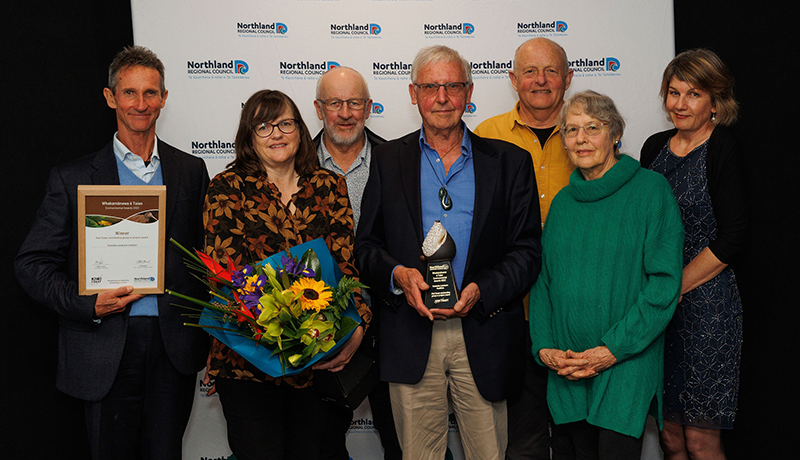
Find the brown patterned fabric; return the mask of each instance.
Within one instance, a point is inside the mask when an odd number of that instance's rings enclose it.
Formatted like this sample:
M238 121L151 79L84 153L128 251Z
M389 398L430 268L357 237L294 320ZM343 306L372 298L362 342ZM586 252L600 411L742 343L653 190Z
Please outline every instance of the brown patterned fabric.
M300 190L290 198L296 208L293 214L281 202L279 189L264 177L243 176L230 169L220 173L210 183L204 206L205 252L224 266L229 260L238 269L288 248L322 237L344 275L358 280L358 273L353 262L353 218L344 178L323 168L299 179ZM271 378L215 338L212 345L209 374L215 377L259 381L268 381L300 388L311 385L312 371L307 370L295 376ZM358 292L356 298L357 309L365 324L369 324L371 313Z

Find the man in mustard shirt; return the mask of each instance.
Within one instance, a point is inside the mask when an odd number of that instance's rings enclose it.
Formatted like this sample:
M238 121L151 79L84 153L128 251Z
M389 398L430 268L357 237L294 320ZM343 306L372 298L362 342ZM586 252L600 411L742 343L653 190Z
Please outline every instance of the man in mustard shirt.
M566 155L558 129L560 111L564 101L564 95L571 83L573 71L569 69L566 53L560 45L548 39L539 37L526 41L516 50L514 68L509 74L512 85L519 95L519 100L512 111L484 120L474 131L479 136L504 140L512 143L530 152L533 159L540 201L541 219L544 224L552 199L567 182L574 167Z
M519 100L512 111L485 120L473 131L479 136L504 140L512 143L528 151L532 156L539 195L541 222L543 226L554 196L567 184L574 166L567 157L559 132L560 112L564 102L564 96L571 83L573 71L569 69L566 53L560 45L548 39L539 37L526 41L516 50L513 70L508 72L512 85L519 95ZM528 346L525 364L525 386L522 394L517 398L507 400L508 422L508 446L506 456L509 460L550 458L550 433L548 429L549 415L546 399L547 370L536 364ZM554 425L553 448L558 452L558 431Z

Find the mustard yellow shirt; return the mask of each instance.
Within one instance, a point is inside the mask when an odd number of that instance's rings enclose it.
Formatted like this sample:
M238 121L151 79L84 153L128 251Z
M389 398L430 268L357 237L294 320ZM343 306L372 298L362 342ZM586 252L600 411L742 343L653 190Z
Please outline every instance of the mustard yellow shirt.
M545 222L552 200L561 189L568 184L570 175L575 167L568 158L562 142L558 127L554 128L543 148L537 137L521 119L519 112L519 101L511 112L492 117L480 123L474 131L478 136L502 140L512 143L529 152L532 156L538 189L542 224Z

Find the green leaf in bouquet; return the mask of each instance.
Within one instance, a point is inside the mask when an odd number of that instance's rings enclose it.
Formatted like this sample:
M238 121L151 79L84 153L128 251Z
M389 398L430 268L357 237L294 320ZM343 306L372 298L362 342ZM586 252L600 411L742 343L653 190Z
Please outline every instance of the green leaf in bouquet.
M259 265L264 272L264 275L268 277L269 278L274 278L278 275L277 274L276 270L268 263L263 265Z
M275 303L275 299L270 296L264 295L258 301L261 305L261 313L256 321L259 324L263 326L267 326L278 316L279 308L277 303Z
M284 327L283 332L284 341L288 339L293 340L297 339L302 336L305 332L303 329L294 330L292 327Z
M283 289L288 289L292 284L292 280L290 279L288 274L286 270L283 270L281 274L281 282L283 286Z
M323 336L334 327L334 323L327 321L322 321L318 319L317 315L312 315L301 324L301 328L313 329L316 331L314 335L317 336Z
M168 289L164 291L168 294L179 298L196 304L217 312L226 313L231 313L228 309L220 307L220 305L204 301L181 294Z
M291 322L292 316L291 312L286 309L281 309L278 315L279 322L286 323Z
M280 291L282 291L284 288L276 278L275 276L269 276L268 278L271 286L273 287L273 290Z
M288 357L288 361L290 365L294 367L298 367L300 364L301 366L300 362L303 358L304 357L300 354L295 354Z
M304 364L319 351L319 346L318 340L314 340L303 348L302 352L303 360L303 364Z
M282 290L274 289L272 294L276 301L278 303L283 306L290 306L299 296L295 295L295 293L290 290Z
M266 335L273 337L277 339L281 336L283 332L283 328L280 323L276 321L277 322L272 322L266 325Z
M353 319L347 316L344 317L342 317L339 323L339 329L336 333L334 340L338 342L340 340L344 337L351 331L355 329L359 324Z
M258 342L270 349L273 349L272 345L273 345L277 342L276 337L271 336L267 333L265 331L264 335L263 333L258 341Z
M308 249L303 255L300 261L300 263L306 267L314 272L315 276L315 280L319 281L321 277L322 270L320 261L313 249Z
M321 343L320 351L323 352L328 352L334 345L335 347L336 341L334 340L326 340L328 341L323 340Z
M304 311L300 302L294 302L289 308L293 316L297 318L301 318L303 315Z

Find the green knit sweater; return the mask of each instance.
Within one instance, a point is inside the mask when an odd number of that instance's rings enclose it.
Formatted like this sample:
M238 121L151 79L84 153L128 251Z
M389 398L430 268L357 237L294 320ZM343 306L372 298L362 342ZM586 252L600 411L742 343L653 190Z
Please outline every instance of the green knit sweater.
M679 296L682 270L683 226L673 192L663 176L640 168L639 161L624 156L598 180L586 181L577 169L571 176L569 184L555 197L543 233L543 267L530 295L530 322L533 355L539 360L538 351L545 348L579 351L606 345L619 362L594 378L571 382L551 370L548 378L547 399L554 421L559 424L584 420L593 425L636 437L642 436L648 412L653 413L660 426L663 376L664 331L674 312Z

